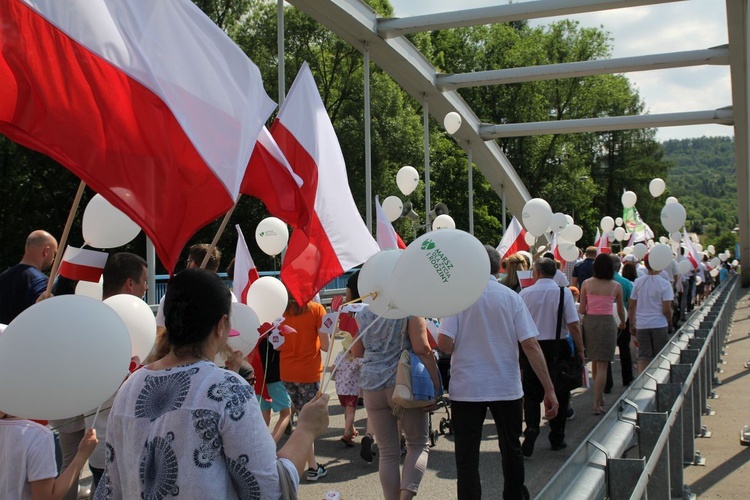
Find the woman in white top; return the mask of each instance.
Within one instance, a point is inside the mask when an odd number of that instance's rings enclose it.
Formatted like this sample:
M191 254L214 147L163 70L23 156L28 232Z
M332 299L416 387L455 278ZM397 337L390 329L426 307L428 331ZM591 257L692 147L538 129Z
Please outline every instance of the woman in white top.
M312 441L326 429L328 396L323 395L300 412L297 429L279 452L265 424L257 401L249 384L235 373L218 367L211 361L225 345L230 328L230 292L216 274L202 269L187 269L171 280L164 307L169 353L163 358L135 372L120 388L109 416L106 440L106 468L96 491L96 499L123 498L161 498L178 495L182 499L220 498L224 499L281 498L283 486L296 489Z

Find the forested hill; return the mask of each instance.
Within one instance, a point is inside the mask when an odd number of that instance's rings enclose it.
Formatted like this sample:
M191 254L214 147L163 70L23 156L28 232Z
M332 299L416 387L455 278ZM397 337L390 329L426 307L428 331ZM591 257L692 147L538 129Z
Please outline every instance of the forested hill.
M670 165L667 181L667 195L675 196L686 209L688 220L687 224L688 230L701 234L711 240L728 233L737 224L737 189L734 160L734 143L732 137L704 137L692 139L670 140L663 143L664 158Z

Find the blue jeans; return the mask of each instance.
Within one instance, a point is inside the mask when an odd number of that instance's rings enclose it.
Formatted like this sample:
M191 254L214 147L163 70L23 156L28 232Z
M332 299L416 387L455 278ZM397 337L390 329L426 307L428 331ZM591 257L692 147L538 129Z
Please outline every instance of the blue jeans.
M451 400L452 425L455 441L455 455L458 483L458 500L482 498L481 483L479 471L479 456L483 425L488 407L493 417L497 431L499 447L501 452L504 481L503 500L518 500L530 498L524 483L524 465L520 442L522 423L522 399L507 401L467 402Z

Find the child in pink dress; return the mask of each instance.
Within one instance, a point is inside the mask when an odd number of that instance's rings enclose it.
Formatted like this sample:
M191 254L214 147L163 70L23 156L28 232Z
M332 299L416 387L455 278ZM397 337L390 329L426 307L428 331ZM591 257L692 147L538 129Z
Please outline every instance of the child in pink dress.
M359 381L359 377L362 365L362 359L354 357L350 352L345 357L343 351L336 356L335 365L338 366L335 375L335 386L337 395L341 404L345 410L345 425L344 434L341 439L348 447L353 447L354 443L353 439L358 435L358 431L354 427L354 423L357 404L360 392ZM343 350L346 350L351 345L352 337L347 334L342 343Z

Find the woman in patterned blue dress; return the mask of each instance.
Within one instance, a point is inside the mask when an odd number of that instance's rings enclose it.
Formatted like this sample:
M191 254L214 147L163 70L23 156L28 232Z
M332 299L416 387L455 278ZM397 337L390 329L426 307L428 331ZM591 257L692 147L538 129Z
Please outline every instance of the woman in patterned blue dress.
M169 353L163 358L135 372L120 388L110 413L106 443L106 469L95 494L97 499L141 498L145 500L175 497L182 499L252 499L281 498L283 485L296 490L310 444L328 427L327 395L304 408L299 417L297 428L279 453L266 427L257 402L248 383L236 374L218 367L211 361L226 343L230 325L231 298L227 288L215 274L201 269L188 269L172 278L164 306Z

